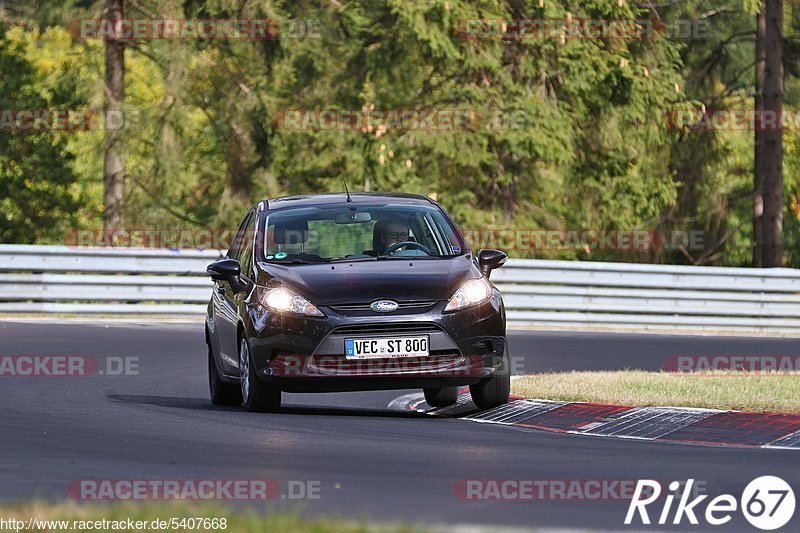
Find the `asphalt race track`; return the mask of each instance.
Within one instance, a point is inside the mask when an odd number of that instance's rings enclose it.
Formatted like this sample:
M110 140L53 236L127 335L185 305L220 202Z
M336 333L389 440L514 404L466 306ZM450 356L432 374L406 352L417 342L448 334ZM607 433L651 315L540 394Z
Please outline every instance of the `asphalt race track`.
M634 480L645 477L664 481L701 479L712 497L727 492L738 498L748 481L763 475L778 475L793 485L800 498L800 452L616 440L493 426L456 419L443 419L389 409L389 402L411 391L286 395L281 414L249 414L235 408L214 408L207 398L206 357L201 324L165 324L159 325L19 322L0 321L0 356L70 355L138 358L138 375L75 377L0 377L0 501L64 500L70 480L92 479L259 479L321 481L320 499L292 503L287 501L249 503L260 508L294 505L308 513L421 523L622 529L628 501L464 501L453 494L459 480ZM511 355L525 360L514 368L527 371L640 368L659 369L670 355L799 355L800 340L780 339L558 332L512 332ZM734 522L711 530L755 530L738 515ZM798 531L800 509L785 529ZM698 530L684 521L680 530ZM661 505L650 513L655 520L661 512Z

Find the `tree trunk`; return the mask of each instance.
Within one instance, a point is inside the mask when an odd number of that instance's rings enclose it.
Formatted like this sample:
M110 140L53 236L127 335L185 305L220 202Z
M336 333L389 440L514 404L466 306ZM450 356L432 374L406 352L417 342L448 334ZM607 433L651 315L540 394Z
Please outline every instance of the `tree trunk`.
M125 172L123 157L124 116L123 112L124 94L124 45L122 41L110 39L106 41L105 100L105 146L104 169L104 232L108 241L109 230L120 229L124 226L124 214ZM119 20L124 17L123 0L107 0L107 6L104 19Z
M763 104L767 117L771 112L776 114L775 127L768 125L762 133L764 142L763 157L763 201L764 207L762 227L763 235L763 267L777 267L782 265L782 229L783 207L782 152L783 133L780 124L780 115L782 111L784 92L783 41L782 31L783 19L783 0L766 0L765 33L765 70Z
M228 137L224 140L224 152L227 165L226 179L222 195L219 204L216 223L225 228L232 224L236 224L242 213L252 204L251 195L253 184L253 169L256 164L257 155L245 110L231 105L220 109L220 115L237 118L229 118L227 123L218 130Z
M753 216L753 267L758 268L763 267L763 181L765 172L764 165L764 142L763 133L760 128L756 128L754 134L754 193ZM765 41L766 3L762 3L760 11L756 18L757 23L756 36L756 67L755 86L754 109L756 117L762 116L764 109L763 98L765 67Z

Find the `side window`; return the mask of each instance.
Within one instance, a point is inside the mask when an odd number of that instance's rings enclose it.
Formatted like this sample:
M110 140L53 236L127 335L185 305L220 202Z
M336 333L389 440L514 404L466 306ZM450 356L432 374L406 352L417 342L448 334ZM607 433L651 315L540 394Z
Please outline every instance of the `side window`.
M228 258L238 260L241 264L242 250L246 228L253 216L251 211L243 220L235 236L227 255Z
M242 275L252 279L253 256L254 232L257 217L252 214L249 218L243 233L243 244L241 250L242 251L240 260Z

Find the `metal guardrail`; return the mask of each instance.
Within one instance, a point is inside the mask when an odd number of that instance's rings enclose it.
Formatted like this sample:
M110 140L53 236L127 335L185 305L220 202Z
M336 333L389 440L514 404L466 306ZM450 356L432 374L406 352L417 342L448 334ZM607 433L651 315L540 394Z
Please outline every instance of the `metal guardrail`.
M795 334L800 333L800 270L780 268L776 269L760 269L563 261L510 260L507 265L492 275L492 279L504 295L510 325L533 324L544 327L562 326L688 331L716 331Z
M212 283L205 273L206 266L224 254L215 250L198 251L190 250L154 250L115 248L90 248L82 249L60 246L0 245L0 313L28 314L131 315L160 315L203 316L211 293Z
M492 275L492 280L503 293L510 326L574 327L796 334L800 333L800 269L757 269L511 259ZM0 314L153 315L202 316L210 296L211 282L205 275L205 266L223 254L217 251L123 249L119 248L80 249L60 246L0 245Z

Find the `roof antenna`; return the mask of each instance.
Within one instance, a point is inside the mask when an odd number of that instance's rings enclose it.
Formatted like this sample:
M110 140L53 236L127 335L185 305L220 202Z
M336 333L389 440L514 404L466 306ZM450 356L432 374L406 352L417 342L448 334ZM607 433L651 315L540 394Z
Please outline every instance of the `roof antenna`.
M344 170L341 159L340 157L336 157L339 164L341 176L343 181L347 197L347 203L352 202L349 191L346 181L344 173Z

